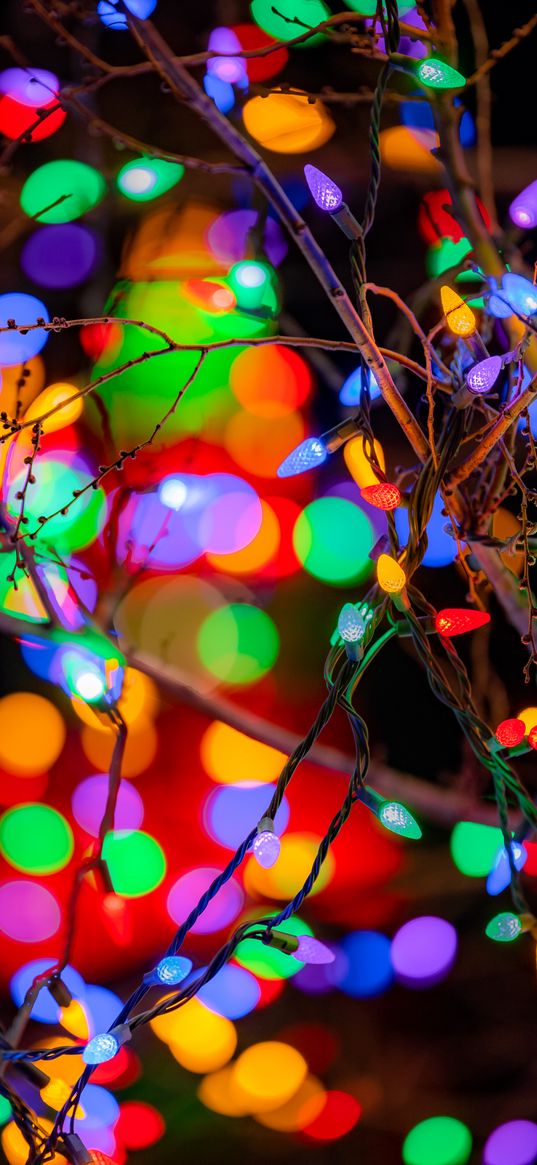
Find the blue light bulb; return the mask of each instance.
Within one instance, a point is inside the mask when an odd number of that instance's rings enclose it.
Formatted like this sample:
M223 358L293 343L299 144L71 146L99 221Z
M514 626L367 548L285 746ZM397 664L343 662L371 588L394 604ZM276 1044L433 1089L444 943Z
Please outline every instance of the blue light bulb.
M488 876L486 884L487 893L492 896L500 894L504 889L508 887L511 881L511 872L507 852L504 846L499 851L492 869ZM515 867L517 870L521 870L527 861L528 853L524 846L515 840L511 843Z
M352 603L345 603L340 613L338 620L338 633L345 642L359 642L363 639L366 628L366 623L356 608Z
M193 965L191 960L182 956L166 956L158 963L154 973L155 980L165 985L174 985L180 983L190 972Z
M502 278L502 291L514 311L526 316L531 316L537 313L537 287L528 279L515 273L509 272Z
M360 405L361 393L364 382L363 371L362 367L358 367L348 376L339 392L339 399L341 404L348 407ZM372 401L378 398L381 394L380 388L374 374L368 369L366 374L370 397Z
M119 1050L120 1042L112 1032L107 1032L98 1034L89 1041L82 1054L82 1058L86 1064L94 1065L106 1062L114 1058Z
M315 166L308 164L304 167L305 178L313 198L319 208L332 214L339 210L343 202L342 190L331 179Z
M322 464L326 459L328 454L322 439L315 437L311 437L303 441L286 457L277 470L278 477L285 478L297 475Z

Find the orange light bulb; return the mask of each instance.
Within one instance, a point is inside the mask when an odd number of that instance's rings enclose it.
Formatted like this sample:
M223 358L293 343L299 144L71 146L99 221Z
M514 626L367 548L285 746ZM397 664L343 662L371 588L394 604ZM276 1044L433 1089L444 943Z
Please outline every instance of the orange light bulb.
M406 584L406 576L404 571L397 561L387 554L380 554L377 564L377 577L379 585L386 592L392 594L398 594L403 590Z
M466 337L471 335L476 331L477 325L475 316L473 312L459 295L449 286L443 285L440 290L442 307L449 330L456 335Z

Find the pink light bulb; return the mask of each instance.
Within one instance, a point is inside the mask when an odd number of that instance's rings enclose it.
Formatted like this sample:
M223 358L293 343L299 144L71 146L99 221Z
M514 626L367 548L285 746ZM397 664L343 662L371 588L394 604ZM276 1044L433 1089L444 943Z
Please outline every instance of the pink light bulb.
M509 208L509 214L514 224L523 229L531 229L537 225L537 179L528 186L514 199Z
M278 858L280 853L280 840L274 831L274 823L271 817L265 816L259 822L257 828L257 835L253 842L252 848L255 859L262 868L269 869L274 865Z
M307 935L298 936L298 947L296 951L292 952L294 958L307 964L318 965L331 963L335 961L335 954L326 946L312 936Z

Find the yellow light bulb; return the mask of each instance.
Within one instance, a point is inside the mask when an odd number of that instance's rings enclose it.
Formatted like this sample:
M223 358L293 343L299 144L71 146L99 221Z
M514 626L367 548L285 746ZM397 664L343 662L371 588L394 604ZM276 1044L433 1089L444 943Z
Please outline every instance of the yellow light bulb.
M469 336L476 331L477 323L473 312L459 295L449 286L443 285L440 290L442 307L448 327L453 334L461 336Z
M366 456L364 435L360 434L345 443L343 450L344 459L351 476L360 488L378 484L380 480L374 468ZM382 446L375 439L374 446L376 456L381 469L385 470L385 460Z
M385 592L393 594L399 593L404 589L406 582L406 575L402 568L396 560L387 554L380 554L377 564L377 577L379 585Z

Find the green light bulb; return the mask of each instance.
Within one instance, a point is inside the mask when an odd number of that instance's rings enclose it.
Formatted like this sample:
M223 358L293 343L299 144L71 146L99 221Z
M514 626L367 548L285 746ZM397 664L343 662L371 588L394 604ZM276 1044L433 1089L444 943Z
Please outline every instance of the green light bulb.
M378 812L378 817L382 824L390 831L409 838L417 840L422 837L422 832L418 824L412 815L406 807L397 801L384 801Z
M522 932L522 925L520 919L516 914L509 912L502 912L491 919L486 928L485 932L488 937L497 942L513 942Z
M460 89L466 85L466 78L451 66L436 58L430 57L421 61L417 68L417 76L421 83L427 87L440 90Z

